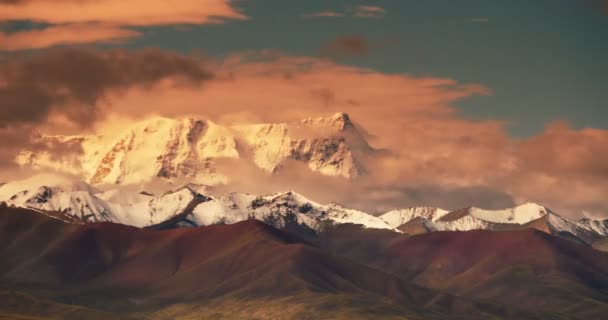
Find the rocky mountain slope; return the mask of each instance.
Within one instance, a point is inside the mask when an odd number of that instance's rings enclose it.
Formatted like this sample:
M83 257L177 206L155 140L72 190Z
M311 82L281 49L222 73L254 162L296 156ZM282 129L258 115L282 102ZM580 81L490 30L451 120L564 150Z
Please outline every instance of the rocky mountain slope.
M82 225L68 224L27 209L1 208L0 216L0 286L53 300L148 319L203 319L207 318L236 319L250 318L253 313L260 319L498 319L507 317L521 319L542 319L540 315L496 302L477 302L414 285L398 277L343 258L334 256L291 235L254 220L227 225L155 231L108 223L95 223Z
M434 232L412 236L394 233L378 229L364 229L354 226L343 225L334 227L323 234L320 243L323 249L333 254L345 257L425 286L442 290L473 299L492 300L538 312L555 312L559 317L545 315L546 319L601 319L608 306L608 300L605 294L608 283L608 255L589 246L571 241L534 229L498 232L485 230Z

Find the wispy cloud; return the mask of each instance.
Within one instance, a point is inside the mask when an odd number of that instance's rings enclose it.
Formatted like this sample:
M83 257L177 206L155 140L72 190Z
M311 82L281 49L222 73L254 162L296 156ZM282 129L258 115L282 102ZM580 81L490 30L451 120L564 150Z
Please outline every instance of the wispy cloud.
M382 17L386 14L386 10L380 6L360 5L356 7L355 7L353 11L353 16L361 18L377 18Z
M68 24L66 25L51 26L47 28L8 33L0 32L0 51L11 51L46 48L61 45L67 45L82 44L98 42L117 42L140 36L142 34L137 31L114 26L107 26L96 24Z
M345 17L347 16L357 18L381 18L386 14L386 10L382 7L378 6L362 5L358 5L358 6L346 8L340 11L332 10L328 10L307 14L303 15L304 17L311 18L318 18L341 17Z
M309 14L305 14L304 17L308 17L312 18L317 17L344 17L346 14L344 12L328 11L320 11L322 12L318 12Z

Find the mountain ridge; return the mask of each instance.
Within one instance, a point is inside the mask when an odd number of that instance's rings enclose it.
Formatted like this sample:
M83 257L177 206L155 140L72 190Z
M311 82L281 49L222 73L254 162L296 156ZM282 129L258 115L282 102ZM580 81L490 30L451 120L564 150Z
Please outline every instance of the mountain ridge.
M156 195L132 190L112 189L100 191L81 181L64 178L53 179L53 175L46 174L39 178L34 177L20 181L10 182L0 187L0 201L4 201L9 205L26 207L53 212L61 212L64 220L85 222L106 221L141 227L166 228L238 223L252 218L281 229L288 229L303 236L313 236L331 225L356 224L369 228L384 229L399 233L403 232L410 235L440 231L452 231L487 230L502 231L532 228L590 245L608 236L608 220L597 220L585 219L574 221L565 218L545 207L531 202L503 210L485 210L472 207L451 211L430 207L418 207L394 210L379 216L333 204L321 204L292 191L263 196L236 192L220 195L209 196L199 193L208 189L204 187L189 185Z

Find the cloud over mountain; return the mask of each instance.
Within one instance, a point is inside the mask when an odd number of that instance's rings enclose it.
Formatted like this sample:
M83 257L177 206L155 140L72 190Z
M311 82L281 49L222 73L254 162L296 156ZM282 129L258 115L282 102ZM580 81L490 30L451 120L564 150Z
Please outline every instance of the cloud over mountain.
M241 191L275 192L294 188L323 201L353 202L352 206L370 211L379 211L412 205L439 205L450 209L463 205L462 197L476 200L472 205L494 208L528 201L541 202L567 215L579 215L583 212L603 216L608 210L602 196L608 191L602 157L608 131L598 129L575 130L564 126L551 126L538 136L521 139L510 138L502 122L491 120L480 121L467 119L455 112L454 103L474 95L489 95L492 91L482 85L462 83L450 78L409 76L405 74L388 74L368 69L341 64L325 59L301 56L292 56L270 51L234 54L225 58L205 61L204 66L198 60L160 51L136 52L113 51L85 52L83 60L65 58L75 51L55 51L3 64L4 86L0 90L12 107L2 109L4 126L25 123L54 127L49 121L59 112L64 119L86 124L100 132L117 133L133 120L159 114L170 117L193 115L223 124L288 122L340 112L347 112L373 148L387 151L380 156L366 157L363 164L368 172L354 182L309 173L297 163L284 162L278 175L268 176L257 167L244 164L231 165L229 171L242 178L233 186ZM61 73L63 60L83 65L71 73ZM101 111L107 121L97 121L96 113ZM185 86L175 81L175 77L187 80ZM92 79L86 75L99 72L99 77ZM382 202L385 208L368 207ZM326 198L330 188L333 199ZM481 196L468 196L479 192Z

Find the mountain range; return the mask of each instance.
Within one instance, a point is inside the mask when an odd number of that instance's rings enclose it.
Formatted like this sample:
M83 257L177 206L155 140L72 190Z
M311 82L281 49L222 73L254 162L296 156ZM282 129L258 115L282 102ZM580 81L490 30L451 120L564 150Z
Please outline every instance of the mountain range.
M396 209L378 214L349 208L347 204L321 203L293 190L263 195L225 191L229 178L225 164L251 163L264 174L273 175L292 162L303 164L300 169L348 181L366 177L366 158L382 155L384 151L371 147L362 131L342 112L328 117L312 118L292 123L225 125L194 118L175 119L156 117L136 124L112 138L100 135L66 136L38 135L38 145L48 146L39 150L23 150L17 160L23 167L47 172L0 183L0 319L424 319L601 319L608 311L608 252L608 220L570 219L541 204L527 203L505 209L416 207ZM70 157L60 157L52 152L57 149L77 151ZM150 187L156 181L164 181L161 188Z
M387 229L366 228L352 224L332 225L317 233L313 242L254 219L234 223L191 228L150 229L105 222L83 223L66 222L52 213L23 208L0 206L0 284L4 298L0 305L0 316L9 319L222 319L600 319L608 310L608 255L590 247L533 229L500 232L480 230L463 232L436 232L410 236Z
M497 231L520 230L530 228L589 245L608 237L608 220L583 219L575 221L566 218L539 204L529 203L502 210L487 210L471 207L452 211L429 207L419 207L393 210L380 215L374 215L345 207L335 203L321 204L292 191L268 195L255 195L243 193L231 193L220 195L211 195L200 192L208 189L192 184L156 195L143 191L124 190L118 187L101 192L85 182L54 174L40 174L24 180L8 182L0 187L0 199L10 206L23 207L61 213L65 221L94 222L113 222L137 227L164 228L183 226L205 226L219 224L231 224L251 219L255 219L280 229L299 230L300 235L318 233L330 225L355 224L368 228L383 229L410 235L440 231L492 230Z

